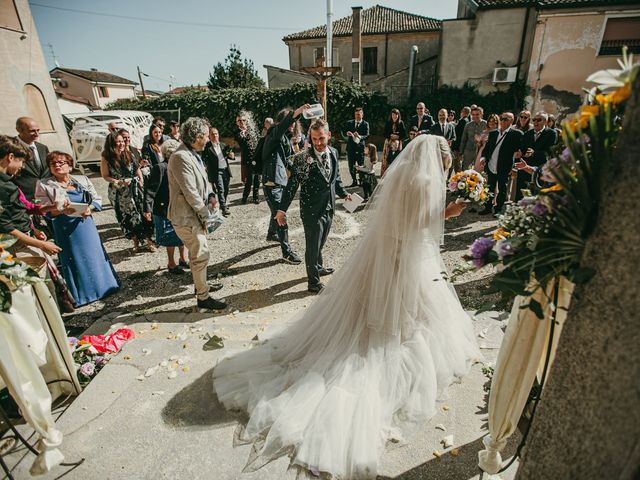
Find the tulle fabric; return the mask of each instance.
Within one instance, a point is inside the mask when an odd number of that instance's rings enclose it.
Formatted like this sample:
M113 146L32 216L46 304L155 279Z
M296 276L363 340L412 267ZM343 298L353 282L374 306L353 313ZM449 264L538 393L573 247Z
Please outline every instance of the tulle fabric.
M247 424L237 432L237 440L254 446L244 471L252 471L283 455L290 455L293 464L340 478L375 478L381 452L387 441L401 439L401 431L406 422L428 419L435 413L436 401L446 387L456 378L467 372L473 360L480 357L470 318L463 310L452 287L443 278L444 266L439 252L444 206L444 163L438 137L425 136L414 140L389 169L374 203L374 216L354 252L326 289L295 323L264 343L225 359L214 368L214 391L226 408L245 411L249 415ZM437 207L424 204L438 202ZM432 189L443 190L435 195Z

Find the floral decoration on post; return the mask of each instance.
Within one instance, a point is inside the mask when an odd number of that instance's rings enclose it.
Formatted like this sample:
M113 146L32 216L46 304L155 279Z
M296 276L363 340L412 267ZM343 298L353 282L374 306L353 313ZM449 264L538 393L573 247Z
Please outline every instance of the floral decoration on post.
M14 236L7 234L0 234L0 312L9 312L12 305L12 291L27 285L34 284L38 282L43 281L33 269L13 256L8 250L17 240Z
M458 269L457 273L494 264L498 269L490 284L489 293L500 292L502 301L510 301L517 295L529 297L539 289L546 293L548 283L562 276L577 284L587 282L596 273L581 262L586 242L595 227L600 206L602 190L608 176L611 160L622 125L622 115L640 67L624 47L620 70L603 70L592 75L586 80L599 84L588 93L588 104L582 106L577 114L563 122L562 144L558 146L555 157L548 161L539 177L548 183L537 195L525 197L517 203L506 204L503 214L499 216L499 227L490 236L476 239L465 258L470 263L467 269ZM530 308L539 318L543 318L543 310L539 302L529 298L529 303L521 308ZM491 309L496 304L488 302L480 310Z

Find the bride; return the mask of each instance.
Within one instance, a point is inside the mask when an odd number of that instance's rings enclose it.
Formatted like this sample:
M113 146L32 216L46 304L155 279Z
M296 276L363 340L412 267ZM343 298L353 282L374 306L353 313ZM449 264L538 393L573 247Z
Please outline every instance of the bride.
M380 454L388 441L398 441L403 423L428 419L436 413L436 401L446 387L469 369L472 362L480 356L469 317L462 308L452 286L443 279L444 266L439 249L443 237L445 217L459 215L463 207L453 203L445 207L446 172L451 160L448 144L441 136L421 135L411 142L391 166L375 195L368 227L350 257L325 290L294 324L263 344L225 359L214 368L214 390L225 407L248 412L248 422L238 433L240 442L253 443L253 451L244 471L252 471L283 455L290 455L292 463L316 473L323 472L338 478L375 478Z

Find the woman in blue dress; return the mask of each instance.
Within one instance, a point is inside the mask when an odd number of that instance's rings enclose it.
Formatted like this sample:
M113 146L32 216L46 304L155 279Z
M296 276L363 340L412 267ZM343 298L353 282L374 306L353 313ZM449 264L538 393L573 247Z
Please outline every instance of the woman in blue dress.
M103 298L119 289L120 283L117 275L104 249L92 216L92 211L101 211L101 200L94 186L86 176L69 174L73 167L73 160L71 156L58 150L48 154L46 161L54 177L38 182L36 190L36 198L45 205L57 204L61 209L66 198L75 209L54 210L48 214L52 219L55 243L63 249L59 254L62 273L78 307ZM86 204L84 209L74 204Z

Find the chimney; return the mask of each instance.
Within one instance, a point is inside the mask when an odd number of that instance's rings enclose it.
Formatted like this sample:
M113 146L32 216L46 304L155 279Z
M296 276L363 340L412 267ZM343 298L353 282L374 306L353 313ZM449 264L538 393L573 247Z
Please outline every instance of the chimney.
M352 82L357 83L359 86L361 83L361 15L362 7L358 6L359 7L352 7Z

